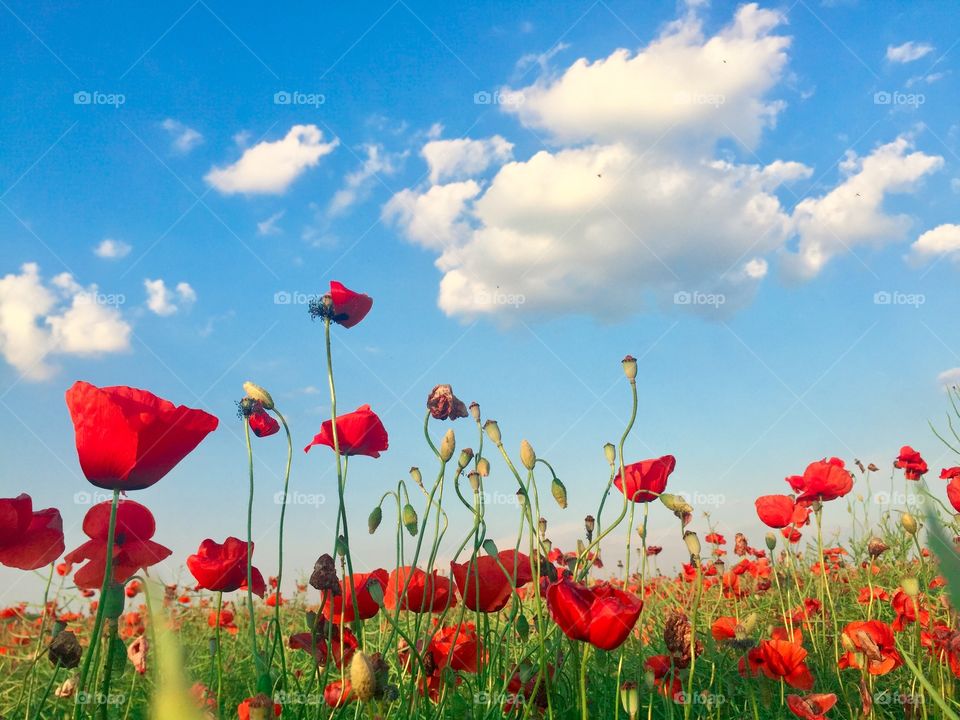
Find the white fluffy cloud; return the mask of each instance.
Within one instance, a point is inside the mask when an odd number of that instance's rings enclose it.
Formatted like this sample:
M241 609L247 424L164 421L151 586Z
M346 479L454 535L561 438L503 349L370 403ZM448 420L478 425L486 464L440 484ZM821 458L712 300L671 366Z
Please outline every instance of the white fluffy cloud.
M942 166L943 158L913 151L909 138L901 137L890 143L881 146L862 159L851 153L840 165L846 178L832 190L821 197L805 199L797 205L794 214L799 241L797 253L788 256L785 268L793 277L808 278L815 276L830 259L859 245L875 245L906 238L912 221L908 215L892 215L885 213L882 206L887 194L909 192L921 178Z
M150 311L159 316L171 316L181 309L192 305L196 300L197 296L192 287L187 282L180 282L172 289L167 287L163 279L150 280L146 278L144 285L147 295L147 306Z
M264 141L246 149L240 159L230 165L211 169L204 179L223 194L247 193L276 194L283 193L295 179L308 169L317 165L320 158L332 152L340 142L336 139L324 144L322 131L315 125L294 125L283 139L272 141Z
M917 240L911 245L910 259L917 263L921 263L945 255L960 259L960 225L954 224L943 224L921 234Z
M181 154L186 154L203 142L203 135L198 131L193 128L187 126L181 122L171 118L167 118L161 124L162 128L168 132L172 137L171 146L174 151Z
M125 257L131 252L132 248L129 244L118 240L108 238L101 241L94 249L94 254L101 258L113 260Z
M748 4L738 9L732 23L710 38L704 37L699 19L693 12L669 26L661 36L636 53L621 49L595 62L580 58L558 78L547 75L529 87L510 92L506 97L516 100L503 107L516 114L523 124L547 131L555 140L564 142L603 141L659 142L682 148L695 140L700 146L731 136L752 147L765 127L773 123L785 103L764 97L779 81L787 59L788 37L772 33L784 19L779 13Z
M888 46L886 50L886 56L887 60L897 63L907 63L915 61L927 55L935 49L928 43L917 43L913 41L909 41L897 46Z
M346 176L344 186L334 194L327 211L329 216L335 216L344 213L347 209L366 196L370 187L379 175L388 176L394 174L397 169L397 162L403 156L394 156L385 152L381 145L369 144L363 147L365 158L359 168Z
M95 285L81 287L69 273L61 273L45 284L36 263L27 263L22 266L19 274L12 273L0 278L0 355L30 381L50 378L57 369L50 361L58 355L94 356L128 350L131 328L123 319L118 308L123 302L123 296L102 294Z
M501 164L509 160L512 155L513 144L498 135L485 139L476 139L464 138L432 141L423 146L421 153L429 168L429 179L431 183L437 183L443 180L469 178L482 172L492 165Z
M530 129L546 131L555 145L526 159L499 158L473 162L452 146L428 142L423 151L431 175L428 184L399 192L384 206L383 218L396 224L408 240L437 253L436 264L441 273L438 304L449 316L493 316L508 322L513 318L587 312L603 319L627 316L656 305L717 316L747 304L776 259L793 275L810 279L831 259L858 244L903 239L909 218L884 212L886 194L911 191L924 176L941 166L942 158L915 151L904 136L861 157L850 155L842 165L843 179L834 189L800 203L793 212L780 201L807 188L783 189L814 174L805 164L782 158L765 164L738 162L718 156L717 141L754 145L786 105L772 95L782 83L790 40L776 32L784 17L748 4L737 11L729 26L705 37L694 7L636 53L620 49L601 61L578 60L563 72L546 74L531 85L501 96L524 100L502 108ZM491 164L498 169L487 182L463 178Z

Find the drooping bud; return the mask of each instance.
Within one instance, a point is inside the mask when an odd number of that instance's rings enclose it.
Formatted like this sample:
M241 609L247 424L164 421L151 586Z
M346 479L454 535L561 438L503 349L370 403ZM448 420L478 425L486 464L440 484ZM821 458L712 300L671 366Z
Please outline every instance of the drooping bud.
M406 529L412 536L416 536L418 529L418 517L415 509L409 502L403 507L402 514L402 522Z
M458 471L461 471L466 468L469 463L470 463L474 456L474 451L470 448L464 448L461 452L458 459Z
M368 530L371 535L375 533L382 521L382 509L378 504L370 514L368 518Z
M244 391L249 398L260 403L264 410L273 410L275 406L272 397L269 392L262 387L252 382L248 381L243 383L243 387Z
M901 516L901 526L909 535L916 535L919 529L919 525L915 517L908 512L904 512Z
M530 443L526 440L521 440L520 453L521 462L527 470L533 470L536 462L536 455Z
M482 546L484 550L488 555L493 556L498 556L498 549L496 543L492 539L488 538L483 542Z
M616 462L616 449L613 444L608 442L603 447L604 454L609 464L613 467Z
M366 702L374 698L377 686L375 670L369 657L363 651L356 651L353 657L350 668L350 679L352 690L359 701Z
M567 505L567 492L565 486L558 478L554 477L551 484L551 493L561 509L566 509Z
M529 636L530 628L529 623L524 615L521 613L518 617L515 624L516 630L521 640L525 642Z
M684 531L683 539L692 558L699 558L701 551L701 545L698 537L696 533L692 531Z
M775 549L777 542L777 538L775 534L771 532L767 532L765 538L766 545L769 550L772 551Z
M623 369L628 380L632 381L636 379L637 373L637 361L632 355L626 355L622 361Z
M440 459L445 463L451 459L456 446L455 437L453 430L449 429L444 436L441 442L439 450Z
M496 421L489 418L484 424L483 428L490 439L495 445L499 446L501 443L501 433L498 425Z

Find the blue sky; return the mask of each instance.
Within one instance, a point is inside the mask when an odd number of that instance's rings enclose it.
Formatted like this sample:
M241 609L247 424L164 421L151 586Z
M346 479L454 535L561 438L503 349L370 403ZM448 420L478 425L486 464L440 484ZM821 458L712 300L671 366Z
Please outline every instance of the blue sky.
M426 393L442 382L498 420L509 448L528 438L568 484L572 507L548 512L555 544L569 547L607 480L601 445L620 435L630 404L619 361L628 352L640 358L640 414L627 459L675 453L674 489L723 496L708 509L720 530L760 535L751 500L820 456L861 457L886 469L901 444L912 443L936 467L952 463L926 425L946 409L942 383L960 376L956 325L960 119L957 115L957 38L939 3L800 2L784 5L594 2L450 5L408 2L274 9L201 0L157 8L9 1L3 4L0 148L0 421L6 441L1 494L31 493L38 505L62 508L69 548L78 544L87 486L79 470L62 392L75 380L136 386L220 416L222 427L160 484L134 496L151 507L178 563L204 538L243 533L245 453L233 406L248 378L270 388L295 432L294 492L334 498L330 455L300 452L328 412L320 327L309 320L304 299L336 279L375 298L374 310L360 326L334 332L340 408L371 404L389 429L391 448L380 460L354 461L347 499L359 537L375 498L428 458L419 433ZM271 573L283 440L258 441L257 564ZM333 506L329 502L291 507L288 578L328 548ZM358 566L369 568L392 543L385 535L357 538ZM675 526L660 508L651 534L672 549ZM507 538L516 510L492 507L495 536ZM496 462L488 490L512 497L513 482ZM463 419L455 424L461 446L477 442ZM159 572L172 581L176 562Z

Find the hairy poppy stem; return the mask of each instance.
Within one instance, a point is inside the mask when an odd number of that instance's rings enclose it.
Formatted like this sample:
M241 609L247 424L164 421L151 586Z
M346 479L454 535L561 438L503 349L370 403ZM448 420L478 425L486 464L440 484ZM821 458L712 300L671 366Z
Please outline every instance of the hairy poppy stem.
M253 596L253 588L252 555L253 551L252 530L252 521L255 485L254 480L254 465L249 418L244 418L245 437L248 455L249 477L249 493L247 515L247 600L249 615L252 657L258 678L258 689L261 684L261 680L266 674L266 668L263 660L259 652L256 637L256 620Z
M216 621L215 639L216 647L217 694L217 699L218 717L222 717L223 713L223 703L222 698L223 676L222 649L221 634L221 617L223 598L223 591L217 592Z
M287 438L287 456L283 489L283 501L281 507L278 547L278 563L276 597L274 620L275 628L274 651L279 647L280 660L284 683L286 683L287 670L286 663L285 644L283 640L281 618L281 592L283 572L284 528L293 450L291 434L285 417L274 406L273 411L281 422ZM271 652L271 660L274 653Z
M98 645L103 625L105 610L105 596L112 580L113 558L113 551L116 534L116 524L120 493L120 489L114 488L107 537L104 577L98 600L97 612L93 630L84 661L77 689L77 693L85 693L94 650ZM82 712L83 703L75 703L74 718L79 718Z

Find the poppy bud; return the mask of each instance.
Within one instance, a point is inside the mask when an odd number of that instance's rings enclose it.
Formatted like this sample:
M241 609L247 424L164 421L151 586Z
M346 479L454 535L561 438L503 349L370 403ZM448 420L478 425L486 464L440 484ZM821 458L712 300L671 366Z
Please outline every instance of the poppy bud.
M622 684L620 690L620 698L623 709L629 716L631 720L636 717L639 709L639 694L637 684L631 681L627 681Z
M529 623L524 615L521 612L516 621L516 631L521 640L525 642L528 638L530 629Z
M456 446L454 433L452 429L449 429L444 436L441 442L439 450L440 459L445 463L451 459Z
M626 355L622 361L623 369L628 380L632 381L636 379L637 373L637 361L632 355Z
M376 691L376 675L370 658L363 651L356 651L353 657L350 668L350 680L353 693L362 702L370 701L374 696Z
M482 457L477 461L477 471L481 477L489 477L490 467L489 461L486 458Z
M372 579L366 583L366 589L372 599L378 606L382 607L384 599L383 589L379 582Z
M527 503L527 495L526 491L521 488L516 493L518 503L521 508L525 508Z
M474 420L479 423L481 415L480 414L480 407L478 403L472 402L469 406L469 411Z
M606 443L603 447L604 454L607 460L611 467L615 465L616 459L616 450L615 446L611 443Z
M536 455L530 443L526 440L522 440L520 447L520 455L521 461L525 468L529 470L533 470L536 462Z
M483 427L489 438L495 445L500 446L501 444L501 435L499 427L495 420L488 419L485 423Z
M412 536L416 536L418 528L418 519L416 511L411 504L407 503L402 510L402 521L407 530Z
M567 492L565 486L558 478L554 477L551 486L551 492L556 501L561 509L565 509L567 506Z
M901 516L901 526L909 535L915 535L919 528L918 522L914 516L908 512L904 512Z
M417 485L418 487L423 488L422 475L417 467L411 467L409 472L411 477Z
M338 556L342 558L346 556L348 551L348 547L346 539L343 535L339 535L336 542L335 547L336 552Z
M51 642L48 649L48 656L52 665L67 668L74 668L79 665L82 655L82 649L78 640L73 632L69 631L63 631L56 636Z
M845 651L854 653L858 651L858 649L850 637L849 637L845 631L841 636L841 644Z
M584 525L586 534L588 539L592 537L595 527L595 518L591 515L587 515L584 519Z
M481 481L480 480L480 474L475 471L471 471L467 476L472 489L474 493L478 493L480 488Z
M912 598L917 596L919 593L919 583L916 577L907 577L902 580L901 585L904 592L907 596Z
M766 545L769 550L772 551L775 549L777 543L777 539L775 534L771 532L767 532L765 538Z
M673 513L682 512L689 507L688 503L681 496L670 493L661 493L659 499L662 504Z
M273 410L275 406L272 397L269 392L260 386L248 381L243 383L243 388L246 396L255 401L259 402L264 410Z
M493 556L498 556L498 549L496 544L493 540L488 538L484 541L482 546L484 550L488 555Z
M684 531L683 539L692 558L699 558L701 551L701 545L698 537L696 533L692 531Z
M382 509L378 504L370 514L368 518L368 530L371 535L375 533L382 521Z
M461 471L470 463L474 456L473 450L470 448L466 448L461 451L458 461L458 470Z
M547 529L547 521L545 518L541 517L538 522L538 529L540 537L542 538L545 536Z

